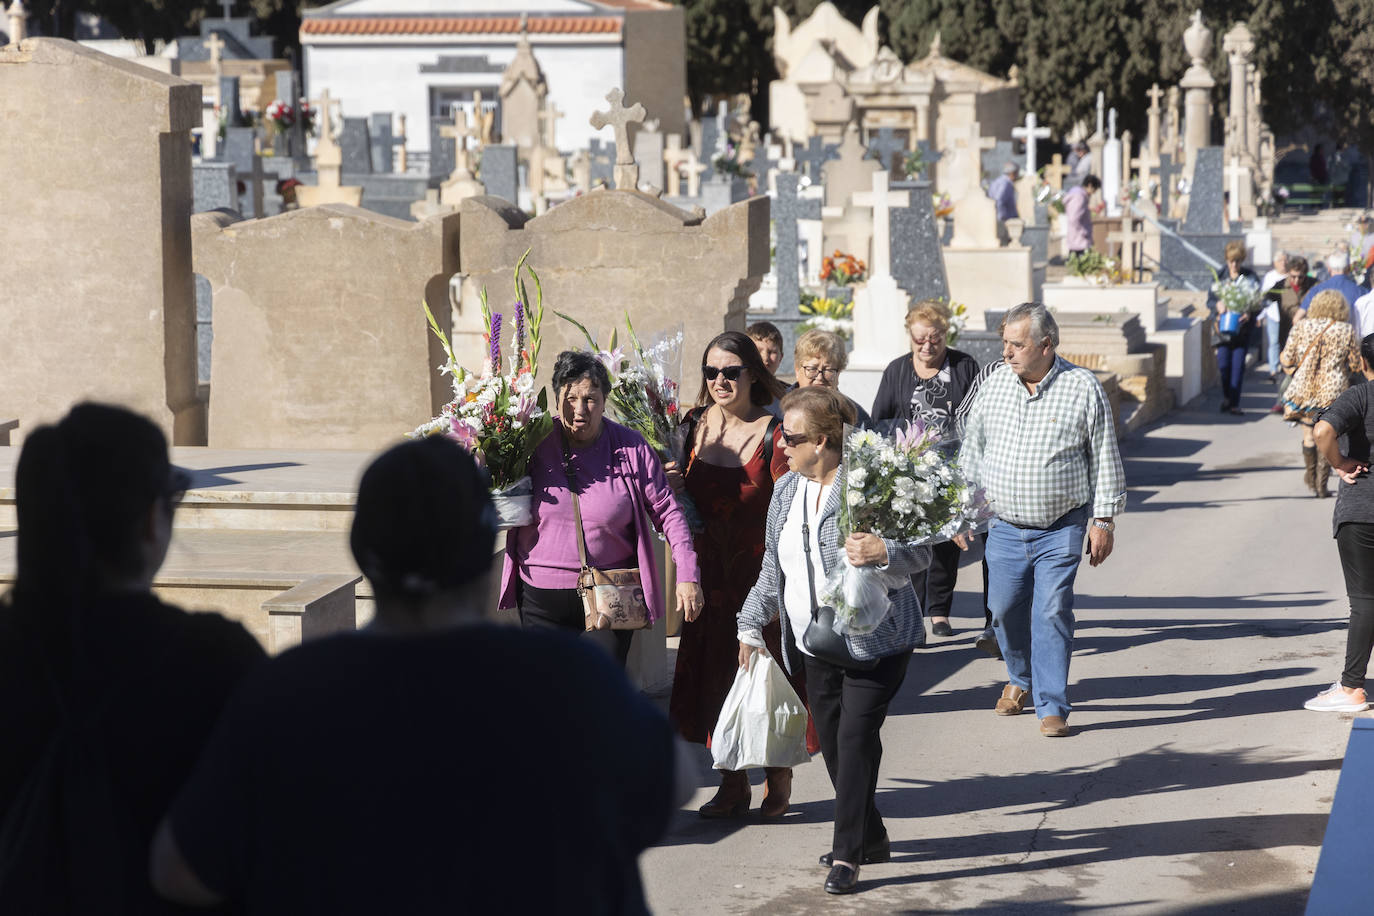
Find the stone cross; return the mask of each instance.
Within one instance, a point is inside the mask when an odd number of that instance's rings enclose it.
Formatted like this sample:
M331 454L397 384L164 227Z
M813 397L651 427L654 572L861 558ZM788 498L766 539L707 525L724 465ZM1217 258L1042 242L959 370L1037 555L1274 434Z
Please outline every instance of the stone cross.
M1013 128L1012 133L1013 138L1023 140L1025 144L1026 156L1026 173L1034 177L1037 173L1037 141L1041 139L1049 139L1052 131L1047 127L1038 126L1037 119L1034 112L1027 112L1025 119L1024 126Z
M951 199L954 203L980 189L982 175L981 154L983 150L992 150L996 145L995 138L981 136L981 124L976 121L962 129L951 130L947 135L947 140L952 144L954 151L946 178L949 184Z
M394 139L396 147L396 170L401 174L405 174L408 169L406 113L398 113L397 117L399 132Z
M605 98L611 104L607 112L594 112L589 119L591 126L598 131L608 126L613 126L616 146L615 184L617 188L632 190L638 186L638 168L634 160L628 133L628 124L644 122L646 111L639 102L628 108L623 105L624 93L617 87L608 92Z
M666 188L667 195L671 197L681 196L681 175L679 167L687 162L691 156L691 151L682 149L682 136L678 134L670 134L665 137L664 157Z
M455 140L455 165L452 177L460 179L469 179L473 177L467 142L469 138L480 139L481 130L477 124L469 124L466 113L460 104L453 104L452 109L454 125L441 127L439 132L441 137Z
M881 128L869 135L865 158L874 158L890 172L902 173L903 164L899 156L904 156L908 149L907 141L896 136L892 128Z
M1160 154L1160 132L1162 109L1160 105L1160 99L1165 95L1156 82L1147 93L1151 101L1148 111L1148 120L1146 154L1151 163L1157 162Z
M1070 174L1072 170L1063 163L1063 156L1059 153L1055 153L1051 158L1051 162L1045 168L1045 179L1051 187L1057 190L1062 190L1064 178Z
M1239 149L1231 153L1228 165L1224 169L1228 182L1229 198L1227 204L1228 219L1234 223L1238 222L1242 216L1241 210L1242 202L1242 181L1250 180L1250 169L1242 163Z
M888 191L888 172L880 170L873 173L871 192L859 192L851 196L854 205L873 208L873 234L870 277L891 276L891 256L890 207L905 207L909 205L909 191Z
M1104 130L1104 122L1105 100L1103 91L1098 91L1096 98L1096 134L1102 137Z
M1113 107L1109 110L1108 121L1108 139L1117 139L1117 110Z
M17 45L27 37L27 24L28 12L24 5L23 0L13 0L8 10L10 44Z
M1107 242L1121 242L1121 266L1128 282L1135 282L1138 271L1140 253L1143 249L1147 236L1145 232L1135 230L1135 217L1128 208L1122 218L1120 230L1109 232Z
M777 282L779 308L788 310L789 314L795 312L799 301L799 267L797 260L799 242L798 219L820 220L822 216L821 200L798 198L797 191L801 176L794 173L779 172L775 179L776 191L771 207L775 235L775 271Z
M212 32L211 36L203 42L209 51L210 61L217 77L222 74L222 59L221 54L226 45L216 32Z
M341 183L342 151L334 136L332 102L327 87L314 103L319 113L319 139L316 149L316 166L318 186L322 188L339 188Z
M233 4L233 0L218 0L222 10L222 18L226 19L230 19L232 15Z
M686 173L688 182L687 197L696 198L700 196L701 175L707 170L706 165L699 159L694 150L688 148L686 159L683 164L683 169Z
M806 146L794 151L797 162L806 166L806 172L812 182L819 183L821 179L821 169L825 162L838 157L838 144L827 144L821 137L812 135L809 139Z
M495 111L484 112L482 95L481 91L474 91L473 105L475 126L478 130L477 139L480 146L490 145L493 140L493 130L495 118Z
M557 107L553 101L549 100L544 109L539 112L538 117L543 137L543 145L556 149L556 123L567 113Z
M1122 173L1121 186L1123 193L1127 190L1131 179L1133 136L1130 131L1126 130L1121 134L1122 162Z
M1162 153L1158 162L1160 194L1159 207L1161 216L1167 218L1170 214L1170 197L1176 191L1172 186L1179 171L1173 164L1173 156L1169 153Z

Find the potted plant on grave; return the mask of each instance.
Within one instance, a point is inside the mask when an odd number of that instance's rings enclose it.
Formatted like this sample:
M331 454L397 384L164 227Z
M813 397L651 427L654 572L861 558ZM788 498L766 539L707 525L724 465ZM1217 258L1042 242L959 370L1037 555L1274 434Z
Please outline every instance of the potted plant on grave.
M500 529L528 525L532 518L532 485L526 472L531 454L553 427L545 388L535 393L543 311L542 287L535 271L527 266L528 249L514 268L515 299L510 369L503 374L501 341L502 315L490 311L485 287L480 295L486 357L479 373L460 367L447 337L439 327L426 301L422 303L428 322L448 358L439 371L452 377L453 398L437 415L408 434L411 439L443 434L461 444L489 474ZM528 273L537 294L531 307L521 271Z
M799 311L806 319L800 326L799 330L803 333L815 329L833 332L839 335L847 342L852 341L853 329L853 302L829 297L823 297L804 291L800 296Z
M1116 259L1110 258L1095 250L1089 249L1081 253L1070 255L1067 261L1069 277L1076 278L1082 283L1100 286L1118 285L1124 282L1119 263Z
M836 249L832 255L823 258L819 277L821 281L827 285L827 297L847 302L852 301L853 287L866 279L866 264L856 257Z
M931 164L927 158L923 149L919 148L907 153L903 161L903 173L908 180L918 179L925 174Z

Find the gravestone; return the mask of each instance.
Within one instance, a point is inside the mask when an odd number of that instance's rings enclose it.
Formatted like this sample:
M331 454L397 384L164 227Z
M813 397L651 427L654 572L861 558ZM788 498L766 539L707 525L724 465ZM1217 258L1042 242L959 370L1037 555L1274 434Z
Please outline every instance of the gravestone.
M933 203L933 184L929 181L904 181L891 184L894 191L907 191L908 205L893 208L890 216L892 240L891 247L891 272L900 287L910 295L913 302L929 298L949 298L948 281Z
M665 139L663 134L646 128L637 132L633 140L634 157L640 169L640 183L662 189L666 189L666 179L664 165Z
M827 207L845 207L852 194L866 192L871 189L873 172L885 171L877 161L866 157L866 151L859 140L857 130L851 126L837 152L837 158L824 163L821 169L821 178L825 186L825 202Z
M263 171L261 157L256 151L256 130L249 127L227 128L219 152L221 160L233 164L238 178L245 183L245 197L233 208L248 218L255 218L265 215L263 207Z
M714 159L723 152L724 146L720 122L715 118L708 118L701 122L701 147L699 151L699 160L705 167L702 177L703 184L710 181L715 176Z
M430 118L429 141L429 173L432 187L436 187L454 171L456 159L455 148L455 139L443 136L442 130L447 127L452 127L452 118L434 116Z
M194 274L196 304L197 380L200 385L208 385L211 380L213 295L209 281L199 274Z
M378 173L389 174L395 171L395 157L394 153L395 141L392 126L392 114L388 112L372 113L369 118L370 153L373 170Z
M769 174L777 164L776 160L770 158L767 135L759 139L754 148L754 154L747 166L756 178L757 193L763 193L768 190Z
M747 180L724 172L715 174L712 179L701 183L699 191L699 199L700 205L708 215L715 213L745 199L749 196Z
M222 76L218 78L219 108L226 127L240 127L247 126L248 122L243 114L240 103L240 78L236 76Z
M202 93L199 85L59 39L35 37L0 49L0 103L6 124L25 127L0 131L0 169L6 191L0 227L0 324L5 330L5 356L0 361L0 383L13 418L20 420L14 444L29 430L60 418L74 403L91 398L127 406L157 423L173 445L204 445L205 406L196 393L195 301L189 228L193 201L191 131L202 122Z
M236 169L232 162L204 161L193 164L192 177L193 212L200 212L217 209L239 210Z
M373 170L368 119L361 117L343 117L343 125L338 140L341 156L341 169L344 173L355 174L370 174Z
M1223 215L1225 206L1223 149L1219 147L1201 147L1197 151L1193 174L1190 186L1188 210L1181 229L1184 234L1202 234L1221 233L1224 227Z
M838 157L839 144L827 144L819 136L812 136L805 147L794 147L794 157L799 167L804 167L805 174L814 183L820 183L822 179L822 170L825 163Z
M767 318L779 328L783 337L784 357L794 352L797 329L804 319L800 312L799 220L821 220L821 200L798 197L800 175L780 172L775 178L776 192L771 201L771 212L775 242L772 272L776 280L777 298L776 312Z
M488 194L516 204L518 198L518 147L513 144L496 144L484 147L481 153L480 178L486 188Z
M300 82L295 70L286 70L275 73L276 99L290 106L298 115L302 97ZM306 145L302 119L298 116L293 119L291 125L280 139L285 145L285 154L303 164L306 159Z
M1170 202L1175 192L1174 185L1177 179L1178 171L1174 166L1172 156L1168 154L1162 154L1158 163L1160 193L1159 210L1161 217L1170 217Z
M896 136L892 128L880 128L869 136L865 157L876 160L888 169L890 176L904 176L903 161L907 152L907 144L906 139Z
M1013 162L1024 173L1026 169L1026 156L1022 153L1017 153L1014 141L997 140L992 149L982 151L981 166L984 175L988 177L995 177L1001 174L1006 163Z

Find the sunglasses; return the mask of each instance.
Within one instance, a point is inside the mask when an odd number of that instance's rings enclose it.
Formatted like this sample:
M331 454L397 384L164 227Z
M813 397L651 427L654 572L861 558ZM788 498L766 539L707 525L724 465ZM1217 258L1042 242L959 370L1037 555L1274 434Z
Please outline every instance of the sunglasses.
M781 436L784 442L787 447L796 447L808 441L806 434L790 434L784 428L781 432Z
M723 375L726 381L734 383L739 381L743 372L746 370L745 366L739 365L720 368L706 365L702 365L702 372L705 379L709 382L714 381L718 376Z

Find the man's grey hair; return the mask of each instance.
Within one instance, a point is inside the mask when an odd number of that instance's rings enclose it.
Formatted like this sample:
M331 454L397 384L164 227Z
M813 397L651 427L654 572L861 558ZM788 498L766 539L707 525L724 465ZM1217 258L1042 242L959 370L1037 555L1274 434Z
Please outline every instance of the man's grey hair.
M1036 342L1048 339L1053 346L1057 348L1059 344L1059 330L1055 318L1043 304L1038 302L1024 302L1013 307L1007 312L1003 321L1004 327L1029 318L1031 339Z
M1349 267L1349 258L1347 254L1343 252L1337 252L1330 255L1327 260L1327 266L1329 273L1336 274L1341 274L1346 272Z

